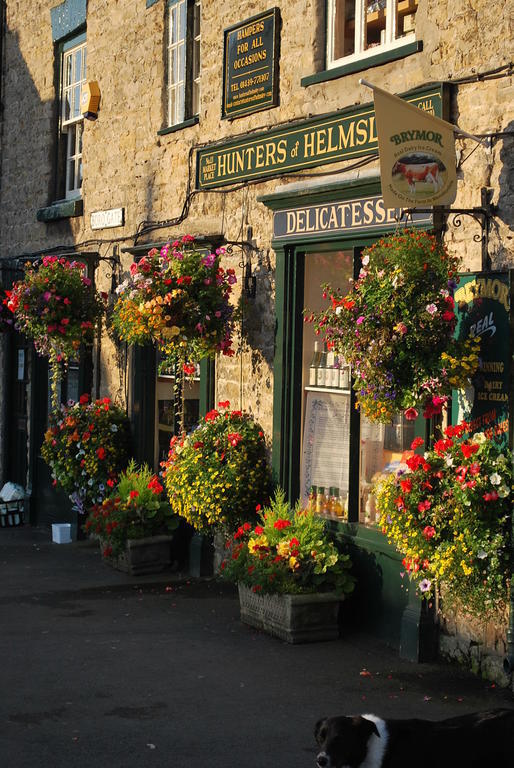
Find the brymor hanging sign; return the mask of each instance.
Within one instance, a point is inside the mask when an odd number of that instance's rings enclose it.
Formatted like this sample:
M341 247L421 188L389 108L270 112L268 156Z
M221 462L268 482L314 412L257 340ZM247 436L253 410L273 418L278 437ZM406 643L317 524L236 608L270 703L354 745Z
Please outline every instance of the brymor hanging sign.
M419 109L402 99L362 80L361 83L373 88L379 150L382 191L385 204L390 208L401 206L414 208L450 204L455 200L457 183L454 133L455 127L449 123Z
M376 154L378 150L374 108L371 103L357 109L351 108L317 118L298 122L272 130L261 131L243 136L221 144L211 145L197 150L196 177L196 189L213 188L244 181L278 175L311 167L317 167L364 155ZM431 87L408 94L405 99L416 108L438 116L442 115L447 91L443 89L443 84L437 84Z

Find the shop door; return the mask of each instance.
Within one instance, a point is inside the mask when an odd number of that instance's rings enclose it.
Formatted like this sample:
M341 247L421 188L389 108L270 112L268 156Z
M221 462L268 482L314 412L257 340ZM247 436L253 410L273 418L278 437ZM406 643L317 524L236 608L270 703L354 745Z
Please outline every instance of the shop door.
M29 359L32 352L27 341L21 334L14 333L11 341L9 398L7 403L8 413L8 438L9 448L7 454L6 480L17 483L26 489L27 484L28 454L28 429L27 394Z
M62 490L53 485L50 469L42 457L41 448L45 433L48 427L51 401L50 380L50 372L47 360L34 354L33 359L32 420L33 439L31 443L32 490L31 505L31 523L47 527L56 522L68 522L72 524L72 538L81 538L80 526L81 522L68 497ZM60 402L65 403L69 400L78 401L80 394L91 391L90 370L90 359L81 361L71 361L60 385Z

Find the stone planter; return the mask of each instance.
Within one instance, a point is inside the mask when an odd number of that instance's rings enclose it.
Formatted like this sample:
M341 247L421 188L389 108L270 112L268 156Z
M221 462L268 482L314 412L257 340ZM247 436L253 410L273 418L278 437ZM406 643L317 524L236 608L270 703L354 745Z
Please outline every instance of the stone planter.
M240 613L241 621L290 643L301 643L336 639L339 637L338 616L339 605L342 598L334 593L322 593L291 595L259 595L240 583L239 587Z
M125 552L118 556L112 557L104 557L104 561L116 569L134 576L161 572L171 564L171 543L174 537L170 535L158 535L141 539L131 539L127 540Z

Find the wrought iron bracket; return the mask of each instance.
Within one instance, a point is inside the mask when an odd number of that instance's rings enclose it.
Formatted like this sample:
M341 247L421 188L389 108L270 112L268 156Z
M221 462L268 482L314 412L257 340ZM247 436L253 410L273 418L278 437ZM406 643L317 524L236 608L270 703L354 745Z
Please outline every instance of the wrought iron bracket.
M455 208L440 206L436 206L429 208L404 209L402 212L402 217L411 215L413 211L425 213L433 212L435 216L440 215L444 222L443 227L446 228L449 218L452 217L451 224L456 228L462 226L462 216L470 216L481 226L481 233L473 235L473 241L481 243L481 271L491 271L491 259L489 253L489 235L491 227L491 221L497 212L497 207L491 203L493 190L486 187L481 187L481 205L473 208Z

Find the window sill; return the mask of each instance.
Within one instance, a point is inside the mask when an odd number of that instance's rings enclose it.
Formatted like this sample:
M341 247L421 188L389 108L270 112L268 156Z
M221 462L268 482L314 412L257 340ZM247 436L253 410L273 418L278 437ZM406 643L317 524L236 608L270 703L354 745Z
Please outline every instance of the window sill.
M57 201L47 207L43 208L37 210L36 218L38 222L51 222L64 219L81 216L83 215L83 202L82 198L73 198L75 199Z
M332 69L322 71L305 77L301 79L301 86L306 87L315 84L339 78L340 77L364 70L406 57L415 53L422 51L423 47L422 41L414 41L403 46L378 53L376 55L367 57Z
M176 132L199 123L199 116L195 116L180 123L161 129L156 133L159 135L165 135Z

